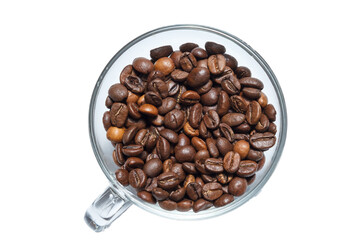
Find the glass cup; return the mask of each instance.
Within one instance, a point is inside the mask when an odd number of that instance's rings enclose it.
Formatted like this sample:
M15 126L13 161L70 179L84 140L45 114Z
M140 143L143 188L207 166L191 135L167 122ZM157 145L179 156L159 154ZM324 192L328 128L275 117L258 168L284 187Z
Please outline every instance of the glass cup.
M110 182L109 186L93 203L87 210L84 218L87 224L95 231L99 232L106 228L128 208L133 204L155 214L173 219L190 220L195 220L213 217L226 213L237 208L259 193L273 172L280 158L286 140L287 124L287 118L285 102L280 86L273 72L263 58L245 42L230 34L220 30L209 27L197 25L173 25L155 29L140 36L130 42L119 51L115 55L106 66L95 85L90 104L89 115L89 130L92 147L97 160L103 172ZM195 213L191 211L187 212L169 211L160 208L158 204L150 204L138 198L135 190L130 187L124 187L116 180L115 172L118 168L113 161L112 154L114 147L106 137L106 132L103 127L102 118L104 112L108 110L105 106L105 100L108 95L108 90L111 85L119 82L119 76L123 68L130 63L137 57L149 57L149 50L165 45L171 45L175 51L180 45L187 42L193 42L204 48L206 41L218 42L226 47L226 52L237 59L239 66L246 66L251 70L252 76L261 80L264 84L263 92L267 95L269 103L273 104L277 112L277 118L275 122L277 126L277 141L274 147L265 152L266 162L262 169L256 173L256 178L243 195L235 198L234 202L219 208L211 207L210 209Z

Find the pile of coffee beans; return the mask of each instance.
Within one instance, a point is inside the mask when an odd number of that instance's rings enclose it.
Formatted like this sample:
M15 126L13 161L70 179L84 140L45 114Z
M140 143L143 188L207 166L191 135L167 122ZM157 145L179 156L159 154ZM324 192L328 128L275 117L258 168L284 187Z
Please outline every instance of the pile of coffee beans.
M103 121L107 137L114 144L113 160L120 167L116 172L116 178L124 186L130 185L137 190L137 194L140 199L153 204L157 202L161 208L168 210L189 211L199 212L212 206L221 207L234 201L234 197L244 194L248 185L254 181L256 172L261 169L265 161L264 152L276 143L276 111L273 105L268 103L267 97L262 91L264 85L260 80L251 76L251 72L246 66L238 66L237 60L227 53L224 46L213 42L206 42L205 49L194 43L183 43L176 52L170 45L158 47L150 51L150 59L139 57L133 60L132 64L125 67L120 74L120 81L109 88L105 105L110 109L103 114Z

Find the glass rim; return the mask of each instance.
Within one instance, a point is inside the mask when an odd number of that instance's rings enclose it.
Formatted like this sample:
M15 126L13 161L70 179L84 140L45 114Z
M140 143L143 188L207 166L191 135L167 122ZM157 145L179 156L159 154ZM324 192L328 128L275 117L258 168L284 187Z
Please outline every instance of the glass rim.
M224 31L211 27L201 25L189 24L178 24L176 25L164 26L147 32L137 37L128 43L115 54L108 63L100 75L96 83L91 97L89 111L89 132L92 148L99 165L107 178L120 196L124 197L139 207L157 215L173 219L190 220L196 220L209 218L224 214L239 207L258 194L262 188L270 178L278 163L280 158L286 141L287 127L287 113L286 106L283 94L277 79L270 67L262 57L255 50L242 40L235 36ZM151 204L138 200L135 195L119 184L114 176L107 169L102 159L96 140L93 122L94 107L101 84L108 71L117 59L132 46L144 39L148 37L163 32L172 30L190 30L205 31L219 35L232 41L250 54L263 69L272 83L278 98L281 112L281 127L278 131L278 144L271 161L268 171L264 173L262 180L250 191L244 194L241 199L223 207L219 208L215 208L196 213L188 212L168 211L156 208Z

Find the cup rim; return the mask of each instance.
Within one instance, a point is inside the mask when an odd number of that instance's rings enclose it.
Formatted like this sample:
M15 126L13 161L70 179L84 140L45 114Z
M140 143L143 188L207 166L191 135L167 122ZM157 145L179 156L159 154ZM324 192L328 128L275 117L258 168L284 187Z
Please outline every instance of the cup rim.
M137 37L128 43L117 52L111 59L105 67L99 77L96 83L90 100L88 124L89 124L89 132L91 145L96 158L102 170L118 194L132 202L136 205L152 213L165 217L173 219L189 220L196 220L209 218L224 214L239 207L258 194L262 188L270 178L278 163L285 145L287 132L287 111L283 93L276 77L270 67L262 57L252 47L242 40L231 34L221 30L208 26L192 24L178 24L160 27L147 32ZM108 170L102 160L96 141L93 120L94 107L101 84L108 71L117 59L126 51L135 44L148 37L159 33L173 30L190 30L205 31L219 35L232 41L238 45L251 55L266 73L272 83L279 101L281 116L281 127L278 131L278 145L274 152L273 160L270 165L268 171L264 173L263 179L251 191L247 193L238 201L233 204L226 205L220 208L215 208L196 213L190 212L168 211L156 208L151 204L138 200L135 195L126 189L120 184L116 180Z

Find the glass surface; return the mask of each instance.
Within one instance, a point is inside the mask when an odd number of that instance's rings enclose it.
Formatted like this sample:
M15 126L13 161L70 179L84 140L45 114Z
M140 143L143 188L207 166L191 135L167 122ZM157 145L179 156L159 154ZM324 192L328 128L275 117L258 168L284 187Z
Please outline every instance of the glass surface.
M232 35L219 30L208 27L196 25L174 25L153 30L140 36L123 47L109 62L101 74L96 84L91 100L89 114L89 128L91 141L94 152L99 164L106 176L119 194L132 202L136 205L150 212L166 217L185 220L190 219L201 219L216 216L227 212L240 206L257 194L267 181L276 167L282 152L285 143L287 127L287 120L285 103L283 95L278 82L273 72L264 60L259 54L243 41ZM139 57L145 57L150 59L149 52L152 49L164 45L172 45L174 50L178 50L179 46L186 42L193 42L204 48L204 44L208 41L218 42L226 47L226 52L237 59L239 66L246 66L251 70L252 76L263 81L265 87L262 91L267 95L269 103L273 104L277 112L277 118L275 122L277 126L277 141L274 147L265 152L266 162L264 166L260 171L256 173L256 179L248 188L245 194L236 198L232 203L220 208L213 207L207 210L196 213L192 212L167 211L162 209L158 205L148 204L137 197L135 190L130 187L124 187L117 182L114 173L118 168L113 162L112 155L114 148L111 143L107 140L102 121L103 113L108 110L105 106L105 100L110 86L119 82L119 76L122 70L126 65L131 64L134 58Z

